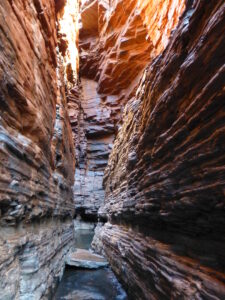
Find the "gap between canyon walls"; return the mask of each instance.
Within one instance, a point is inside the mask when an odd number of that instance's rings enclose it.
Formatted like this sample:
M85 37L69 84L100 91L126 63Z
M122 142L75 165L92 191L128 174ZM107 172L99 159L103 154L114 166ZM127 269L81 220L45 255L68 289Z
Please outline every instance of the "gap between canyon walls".
M26 299L33 300L51 298L51 293L62 276L65 265L65 257L73 245L74 233L73 219L74 207L72 187L74 182L75 159L74 146L68 112L66 94L70 93L71 86L75 84L77 77L77 69L78 59L77 52L69 52L77 49L76 43L78 12L78 4L75 0L59 1L47 0L16 1L4 0L0 2L0 157L0 290L0 299ZM72 32L65 31L68 22L72 23ZM68 7L63 5L73 2L68 16Z
M114 271L126 288L131 299L225 299L224 272L225 235L224 210L224 163L225 117L224 94L225 78L224 74L225 38L223 33L225 25L225 1L147 1L100 1L86 1L81 8L81 25L79 43L80 67L80 81L78 87L74 89L74 100L70 104L70 114L77 147L77 182L75 177L75 189L76 213L87 219L98 219L103 222L98 224L93 244L94 249L105 253ZM109 157L112 141L113 148ZM105 191L101 187L102 179Z
M74 94L69 103L70 119L75 138L76 152L76 168L74 192L76 215L81 215L82 219L97 221L97 217L105 219L103 214L97 213L104 201L103 175L114 140L119 128L123 122L122 116L125 105L130 99L134 99L137 87L146 65L164 50L168 42L171 32L175 27L185 7L185 1L139 1L135 0L121 1L106 1L97 0L93 1L84 1L80 8L79 53L80 62L79 67L80 82L73 90Z

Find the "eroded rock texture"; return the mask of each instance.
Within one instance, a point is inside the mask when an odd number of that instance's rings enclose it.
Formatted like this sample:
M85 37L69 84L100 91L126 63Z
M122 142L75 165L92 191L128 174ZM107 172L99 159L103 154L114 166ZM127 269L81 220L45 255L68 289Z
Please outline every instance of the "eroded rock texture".
M81 75L92 77L98 82L98 92L103 94L120 95L121 99L128 99L130 93L132 93L144 68L148 62L163 50L167 44L171 31L175 26L184 7L184 1L151 1L147 0L143 1L133 0L124 1L120 0L107 1L103 0L89 1L82 9L81 14L82 26L80 32L80 69Z
M102 182L104 171L108 161L108 157L111 150L114 134L114 126L113 119L111 119L111 109L96 91L96 82L89 79L81 78L80 91L77 103L77 107L74 110L74 101L70 101L70 114L77 143L77 166L75 176L74 194L75 200L76 212L84 218L96 220L99 207L103 202L104 198L104 192ZM73 117L76 121L73 122Z
M54 286L57 280L62 274L65 256L71 246L73 235L72 217L74 212L72 187L74 179L74 169L75 161L74 148L66 101L62 68L57 51L57 36L55 2L46 0L30 1L11 1L3 0L0 4L0 151L0 287L0 299L40 299L46 296Z
M108 223L98 233L105 252L114 270L125 285L132 299L225 299L225 255L225 217L224 183L225 117L224 93L225 79L224 67L225 47L224 29L225 25L225 3L220 1L187 1L186 8L178 25L174 31L164 52L152 61L144 74L135 98L129 101L123 115L124 122L116 138L105 174L104 183L106 194L104 210L108 217Z
M126 1L111 1L94 0L85 2L81 7L81 17L79 37L80 73L81 78L79 87L82 91L70 102L70 113L75 139L79 141L77 149L77 166L74 191L76 202L76 211L84 217L96 217L99 208L104 200L104 191L102 187L103 173L106 166L114 137L120 124L124 105L134 95L141 75L147 63L164 49L167 44L171 31L177 23L180 15L184 8L184 1L158 1L160 2L130 0Z

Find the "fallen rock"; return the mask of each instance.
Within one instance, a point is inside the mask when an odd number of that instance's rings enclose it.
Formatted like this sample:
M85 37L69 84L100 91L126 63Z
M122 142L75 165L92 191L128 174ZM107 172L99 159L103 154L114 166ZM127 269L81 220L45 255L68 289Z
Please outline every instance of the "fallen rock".
M83 249L76 249L76 251L68 255L66 262L67 265L72 266L79 268L96 269L108 266L108 263L106 259L102 256L94 254L87 250Z

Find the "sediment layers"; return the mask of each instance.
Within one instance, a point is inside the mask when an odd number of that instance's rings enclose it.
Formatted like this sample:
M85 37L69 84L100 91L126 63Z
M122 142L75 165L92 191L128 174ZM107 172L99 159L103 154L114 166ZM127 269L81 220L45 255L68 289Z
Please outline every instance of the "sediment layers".
M98 82L98 93L113 95L118 95L126 101L132 93L146 65L166 47L171 31L176 25L183 10L185 1L178 1L174 0L168 1L147 1L130 0L126 1L118 0L109 1L97 0L86 3L81 11L81 24L79 45L80 53L80 70L81 76L88 76Z
M75 100L70 105L71 120L76 138L79 142L76 150L77 156L77 167L76 171L74 193L76 201L76 211L84 217L97 219L97 212L104 200L104 191L102 187L103 173L107 163L112 144L120 126L123 122L122 117L124 106L134 95L140 78L147 64L166 47L171 31L176 25L184 8L184 1L160 1L156 2L131 0L125 1L109 1L96 0L92 1L85 1L81 7L81 15L79 37L80 74L80 84L76 89L82 90ZM76 123L80 124L77 130Z
M131 299L223 299L225 295L224 255L225 251L224 187L225 113L224 96L225 76L224 72L225 42L223 31L225 26L225 6L223 1L187 1L185 11L172 35L166 48L146 69L135 97L128 102L123 117L124 122L116 138L105 173L104 182L106 196L103 211L107 214L108 222L98 233L105 252L114 270L126 287ZM95 237L95 244L99 241Z
M79 141L76 148L77 152L77 166L75 176L74 192L76 213L87 219L97 220L97 213L100 206L104 200L104 192L102 182L104 171L108 161L108 157L111 150L114 136L115 125L111 116L111 107L107 104L107 100L102 98L96 91L96 82L92 80L84 78L81 78L80 91L79 96L75 101L71 96L71 100L69 104L70 112L70 118L72 121L72 127L75 134L75 140ZM76 100L76 108L74 104Z
M1 237L0 245L1 259L1 275L0 298L3 299L45 299L49 297L51 299L57 284L61 278L64 270L66 257L73 244L73 225L70 218L64 220L54 219L39 220L26 225L20 224L15 227L11 227L7 228L3 227L0 229Z
M1 228L0 243L0 299L40 299L46 296L62 274L64 266L64 257L71 245L73 238L72 218L74 213L73 195L72 188L74 177L75 158L72 134L67 107L65 92L63 68L58 50L58 39L57 35L55 1L9 1L5 0L0 3L0 149L0 224Z

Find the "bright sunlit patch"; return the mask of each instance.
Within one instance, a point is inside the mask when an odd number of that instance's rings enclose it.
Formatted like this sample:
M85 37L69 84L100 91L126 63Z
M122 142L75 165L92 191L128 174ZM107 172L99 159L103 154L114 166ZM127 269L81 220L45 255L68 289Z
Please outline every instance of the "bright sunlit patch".
M65 65L71 64L72 69L73 73L73 78L77 80L77 70L79 63L79 59L78 50L76 44L76 43L78 36L78 16L79 12L78 1L72 0L67 0L65 5L64 8L63 14L59 19L60 29L60 33L65 35L66 39L68 43L68 47L66 52L66 56L64 57Z

